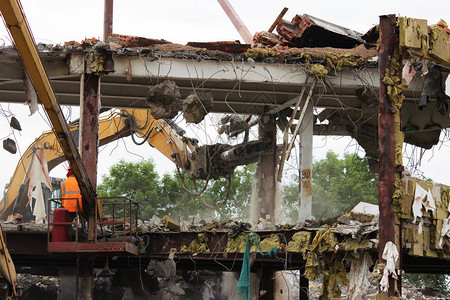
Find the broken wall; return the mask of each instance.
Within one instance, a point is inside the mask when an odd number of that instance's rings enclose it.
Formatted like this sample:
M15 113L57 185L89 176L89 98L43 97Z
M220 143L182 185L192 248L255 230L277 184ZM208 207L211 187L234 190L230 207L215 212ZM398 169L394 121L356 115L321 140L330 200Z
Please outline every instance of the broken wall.
M449 205L450 187L437 183L404 176L401 180L396 182L396 191L394 194L393 209L398 218L396 224L396 234L398 235L400 223L402 230L402 249L408 251L409 255L421 256L445 259L450 259L450 248ZM420 195L424 190L427 195L424 197Z

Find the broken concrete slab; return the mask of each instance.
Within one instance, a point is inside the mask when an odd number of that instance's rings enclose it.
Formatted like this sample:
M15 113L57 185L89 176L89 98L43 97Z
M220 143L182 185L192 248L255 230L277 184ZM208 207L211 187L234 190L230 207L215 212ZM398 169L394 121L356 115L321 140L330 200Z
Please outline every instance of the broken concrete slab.
M228 53L236 53L234 54L242 53L248 50L251 46L250 44L242 44L238 41L219 41L217 42L188 42L187 45L190 46L197 48L204 48L208 50L219 50Z
M182 106L183 116L187 123L196 123L194 124L200 123L209 112L213 106L214 102L213 97L211 93L198 93L194 92L184 99Z
M281 43L282 38L278 35L274 33L266 31L261 31L263 32L258 32L254 35L253 40L255 45L257 44L261 44L269 46L274 46Z
M159 261L151 260L145 270L145 272L149 274L150 275L166 279L170 279L176 276L176 264L173 260L169 259L164 261L160 262Z
M303 15L297 15L289 22L285 20L281 20L276 28L278 33L298 47L323 47L346 48L352 48L366 42L361 38L362 34L346 28L320 19L306 14Z
M15 154L17 152L17 148L14 140L8 138L4 140L3 141L3 147L4 149L12 154Z
M164 226L164 228L167 228L173 230L179 230L180 228L180 223L176 220L166 215L166 216L163 217L161 221L163 222Z
M120 45L124 47L146 47L158 44L170 44L170 42L163 39L154 39L135 36L122 35L118 34L113 34L108 37L107 42L112 42Z
M147 96L147 103L150 108L152 114L155 119L168 118L170 119L175 117L177 115L180 108L180 98L181 98L179 89L175 82L170 80L167 80L162 83L154 86L149 89Z

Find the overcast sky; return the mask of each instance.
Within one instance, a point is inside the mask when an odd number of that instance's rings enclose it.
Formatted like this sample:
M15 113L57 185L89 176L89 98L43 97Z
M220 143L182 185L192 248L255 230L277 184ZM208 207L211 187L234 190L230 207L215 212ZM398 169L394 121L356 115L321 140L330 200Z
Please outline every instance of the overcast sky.
M190 41L242 40L216 0L167 0L163 1L123 0L116 0L114 4L114 17L113 32L115 33L163 39L176 43L184 44ZM364 33L379 22L379 15L390 14L427 19L430 24L437 23L441 18L449 22L450 1L446 0L433 1L432 4L421 1L389 1L381 0L374 2L358 1L303 1L229 0L252 34L258 31L267 30L284 6L290 8L285 17L288 21L296 14L309 14L333 23ZM71 40L80 41L85 38L95 37L101 39L103 30L103 0L81 0L75 1L53 0L21 0L36 41L56 44ZM99 158L99 174L105 174L110 165L122 158L133 161L150 157L156 160L158 171L171 171L173 167L168 160L147 145L137 147L128 139L109 145L102 149ZM25 151L28 146L43 131L51 128L44 122L43 113L30 116L26 107L1 103L2 109L11 111L22 122L23 132L15 134L21 153ZM450 179L447 175L445 166L450 164L450 152L446 144L426 153L420 165L426 176L450 185ZM354 152L357 148L355 142L347 138L327 138L317 137L314 142L314 157L318 159L323 158L327 149ZM19 158L18 154L12 155L1 149L2 166L0 174L0 187L4 186L11 176ZM4 139L11 132L5 118L0 118L0 138ZM9 44L9 36L4 26L0 25L0 43ZM64 177L65 171L61 166L50 175ZM78 109L74 108L71 112L71 119L78 118ZM290 164L291 169L295 169L297 161L293 160ZM199 128L193 128L201 135L203 131ZM69 115L70 110L64 109L65 113Z

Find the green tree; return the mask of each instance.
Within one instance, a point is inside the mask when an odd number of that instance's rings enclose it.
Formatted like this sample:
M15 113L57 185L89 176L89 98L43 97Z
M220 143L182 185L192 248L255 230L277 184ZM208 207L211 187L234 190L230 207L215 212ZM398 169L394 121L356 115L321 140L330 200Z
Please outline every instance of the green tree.
M411 285L415 286L419 288L423 287L430 287L438 290L446 296L450 296L450 278L448 275L438 274L431 274L411 273L407 273L402 276L403 281Z
M343 213L349 210L357 204L362 201L375 204L378 202L378 181L377 174L370 171L367 159L359 156L355 153L344 153L342 160L334 151L329 151L324 159L313 162L312 179L313 198L312 209L312 214L317 219L323 217L333 217ZM285 204L284 210L289 221L295 221L299 201L298 180L298 176L294 176L292 182L283 188Z
M374 204L378 204L378 178L376 173L370 171L367 158L363 158L354 153L345 153L343 159L340 159L336 153L329 151L325 158L314 163L312 180L313 190L313 215L320 218L321 216L328 217L335 216L349 210L362 201Z
M109 169L109 175L102 177L102 184L98 186L97 191L100 197L108 197L125 196L139 203L140 205L140 215L150 216L156 213L160 207L161 203L159 203L158 198L159 177L151 160L145 160L138 163L128 162L121 160ZM113 202L113 200L105 201L103 202L108 203ZM109 212L106 206L104 211Z
M217 209L212 209L203 204L199 197L191 194L183 187L183 180L189 191L195 191L194 182L185 175L182 180L176 170L171 174L157 175L152 160L147 160L135 163L120 161L111 167L108 175L102 177L102 183L98 188L99 196L127 196L140 204L140 217L144 219L149 218L154 214L160 216L169 215L178 219L188 220L192 218L198 219L208 217L220 219L246 220L248 216L248 206L250 198L251 187L255 166L251 165L237 168L231 178L231 186L227 200L228 183L227 179L212 180L208 183L199 179L195 183L200 191L207 184L206 190L202 195L204 201L214 206L221 203L226 202Z

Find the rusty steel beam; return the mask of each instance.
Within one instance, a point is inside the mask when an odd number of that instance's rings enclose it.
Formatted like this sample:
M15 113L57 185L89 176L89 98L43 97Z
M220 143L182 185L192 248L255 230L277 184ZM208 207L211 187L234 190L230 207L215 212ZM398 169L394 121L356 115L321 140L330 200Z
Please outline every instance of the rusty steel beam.
M37 94L46 111L48 117L53 125L53 129L63 150L65 156L72 167L75 176L79 184L82 195L88 203L94 203L96 196L95 192L82 163L76 146L70 134L70 130L62 113L47 75L40 58L32 35L21 7L17 0L0 0L0 9L5 23L12 37Z
M83 83L80 89L83 97L80 106L80 150L82 163L86 170L90 181L92 184L94 191L96 191L97 171L98 150L99 136L99 107L100 77L94 74L83 74L81 82ZM88 233L88 240L93 240L95 232L95 202L91 203L84 202L82 207L87 207L87 216L89 228Z
M268 30L268 32L273 32L273 31L278 24L278 23L284 16L288 10L287 6L286 8L285 6L273 23Z
M107 38L112 34L113 28L113 0L105 0L104 5L104 22L103 35L103 39L105 42Z
M83 164L86 169L90 181L95 190L97 177L97 162L98 154L99 132L98 134L99 126L99 97L100 77L93 74L85 74L83 82L83 100L80 104L81 112L80 151Z
M380 47L378 60L379 64L380 87L379 92L379 100L378 139L380 152L379 163L379 183L378 188L379 210L379 263L387 263L382 257L385 245L389 240L395 244L395 219L392 207L392 197L394 192L395 172L395 137L394 114L392 110L391 102L387 94L387 88L383 81L387 68L389 70L391 66L390 58L393 54L396 46L396 37L395 33L396 21L395 15L380 16ZM394 290L395 280L389 276L389 285L388 296L394 296Z

